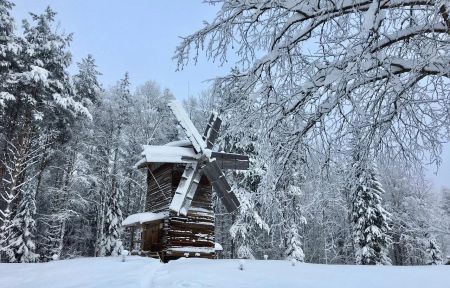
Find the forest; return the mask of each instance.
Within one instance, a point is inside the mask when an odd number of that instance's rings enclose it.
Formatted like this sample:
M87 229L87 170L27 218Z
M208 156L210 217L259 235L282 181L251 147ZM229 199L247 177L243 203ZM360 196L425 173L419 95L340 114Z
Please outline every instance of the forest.
M145 210L146 175L136 167L143 145L160 145L185 138L167 105L173 99L179 98L199 131L204 131L211 111L217 111L224 121L215 149L250 155L250 169L246 171L229 171L227 178L242 204L237 212L229 214L215 197L215 239L224 247L222 258L265 259L294 259L299 262L333 264L390 265L444 265L450 252L450 188L433 186L424 172L429 165L439 169L443 144L450 142L450 4L440 0L411 1L407 0L383 1L379 0L255 1L208 0L204 2L221 6L217 17L181 40L173 55L180 71L196 63L201 55L219 63L236 60L230 73L210 82L210 88L195 96L176 95L150 79L144 83L131 83L128 71L113 86L105 87L98 78L103 73L96 64L95 55L88 55L76 65L77 73L70 73L72 34L61 32L58 14L49 7L41 14L31 13L28 20L12 18L14 4L8 0L0 0L0 262L45 262L58 259L120 255L129 238L121 223L127 216Z

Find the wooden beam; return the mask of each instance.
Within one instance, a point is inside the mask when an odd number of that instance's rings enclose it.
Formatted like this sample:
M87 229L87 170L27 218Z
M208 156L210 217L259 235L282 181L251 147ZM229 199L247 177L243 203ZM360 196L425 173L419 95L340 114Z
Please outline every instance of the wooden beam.
M222 121L218 116L216 113L212 113L209 120L203 136L204 141L207 143L207 148L210 149L212 148L218 136L219 131Z
M220 152L212 152L211 154L211 158L215 158L219 167L222 169L243 170L248 170L249 168L249 157L245 155L239 154Z
M203 171L210 181L214 188L221 201L226 208L228 212L232 212L238 209L240 204L235 194L231 191L231 187L227 181L223 173L218 165L214 159L202 167Z

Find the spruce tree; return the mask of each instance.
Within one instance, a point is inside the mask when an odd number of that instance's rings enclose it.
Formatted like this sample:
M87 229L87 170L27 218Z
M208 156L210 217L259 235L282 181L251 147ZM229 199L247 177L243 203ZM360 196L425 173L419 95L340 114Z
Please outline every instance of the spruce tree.
M109 199L106 209L105 222L105 230L103 235L101 251L101 256L119 256L123 248L121 239L120 241L122 219L122 197L120 189L115 189L114 192Z
M39 255L35 253L36 246L34 240L36 230L34 216L35 218L36 210L34 193L31 191L22 191L22 197L16 214L12 222L14 229L14 239L11 243L11 249L14 253L15 259L10 259L10 263L15 261L24 263L37 262L39 258Z
M72 38L71 34L67 35L54 29L54 25L56 14L49 6L42 15L31 14L33 22L23 21L24 34L23 45L26 53L22 53L22 59L25 65L27 71L23 76L21 80L22 92L24 98L29 99L31 104L26 106L27 110L26 113L30 113L34 120L42 127L61 125L68 122L72 122L75 115L85 115L90 116L89 112L82 102L77 99L73 94L73 90L67 69L71 63L72 58L71 54L68 50Z
M430 238L427 245L426 250L428 257L427 265L438 265L442 264L442 258L440 249L436 242L437 241L433 238Z
M4 154L6 159L1 159L0 163L3 165L1 198L3 207L0 211L0 215L3 223L0 227L0 251L4 260L8 262L14 262L21 261L20 257L17 259L17 245L21 240L23 230L17 222L23 221L28 222L32 220L20 219L20 217L33 217L35 209L34 202L34 196L30 198L25 193L23 189L31 183L25 177L25 172L31 167L39 152L39 148L28 150L23 148L31 145L26 141L20 141L21 145L18 148L10 142L5 143L7 153ZM31 213L21 211L20 209L28 209L27 205L30 205ZM34 223L30 223L33 231ZM30 200L30 204L23 202Z
M97 65L95 64L95 60L90 53L86 58L82 59L82 61L77 64L79 70L78 74L74 76L74 82L75 96L76 100L85 102L89 101L94 104L97 104L99 100L99 94L102 90L101 86L98 81L98 76L102 75L97 69ZM91 103L85 103L87 107Z
M121 175L119 171L119 166L121 162L121 147L122 143L127 142L123 139L124 135L124 129L129 123L131 103L131 97L129 75L125 72L125 77L119 81L118 85L114 90L117 103L117 115L113 122L113 141L111 149L112 155L110 154L112 167L109 168L110 185L108 190L110 194L106 193L108 200L106 204L103 235L101 239L101 245L100 256L115 256L119 255L123 247L120 239L122 216L122 198Z
M0 109L0 115L4 114L1 111L6 106L8 101L13 101L16 99L14 86L12 83L15 77L17 77L18 67L18 55L21 51L21 47L18 42L14 34L14 20L11 15L11 10L14 5L12 2L5 0L0 0Z
M301 262L305 261L304 260L304 256L305 256L302 248L301 247L302 243L301 242L301 237L299 233L298 232L298 228L295 223L292 223L288 233L288 238L287 249L285 252L286 259L291 260L295 260Z
M13 210L12 203L16 197L16 193L7 190L11 183L7 182L11 179L6 179L8 173L8 169L6 161L8 157L8 143L9 137L14 128L6 115L9 106L15 102L17 90L12 80L18 75L18 55L21 49L14 34L15 31L14 20L11 14L11 10L14 4L7 0L0 0L0 260L3 261L10 258L9 246L8 242L11 236L11 223L13 216Z
M13 238L12 221L12 217L11 212L9 204L3 211L0 210L2 218L2 223L0 227L0 262L17 262L14 252L10 244Z
M376 170L373 166L362 161L357 161L353 168L353 180L354 182L352 192L353 197L351 218L353 227L353 239L355 251L355 259L357 264L364 265L387 265L391 263L387 255L387 250L390 243L390 236L387 234L389 230L388 220L389 214L382 206L382 196L384 192L381 184L378 180L378 176Z

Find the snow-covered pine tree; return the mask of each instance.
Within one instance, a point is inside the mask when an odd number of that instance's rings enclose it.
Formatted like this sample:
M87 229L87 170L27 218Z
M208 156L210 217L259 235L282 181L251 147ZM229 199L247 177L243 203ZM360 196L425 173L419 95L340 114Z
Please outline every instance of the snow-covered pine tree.
M14 5L13 3L7 0L0 0L0 119L2 119L3 110L8 101L14 101L16 98L14 89L11 80L16 76L18 56L21 46L17 43L17 39L14 34L14 20L11 14L11 10ZM4 126L2 122L0 126Z
M0 262L16 262L16 259L10 244L13 235L12 230L11 212L10 208L5 208L2 212L2 220L0 228Z
M85 102L89 101L94 104L97 104L99 100L99 95L102 90L101 86L98 81L98 76L102 74L97 70L97 66L94 57L89 53L86 58L84 58L77 64L79 71L73 78L75 94L75 99ZM90 103L83 103L88 107L90 106Z
M123 248L122 242L120 237L121 235L122 211L121 213L122 205L122 194L120 189L114 189L112 194L109 199L106 209L105 222L105 228L102 241L101 250L100 254L103 256L119 256Z
M438 265L442 264L442 254L440 249L436 242L435 238L430 238L428 241L426 249L427 255L428 256L427 263L429 265Z
M22 219L21 221L19 217L34 217L35 211L34 194L25 197L24 193L34 193L24 189L30 189L30 179L25 177L26 171L35 163L41 152L41 147L37 147L32 149L28 149L30 137L25 137L19 143L20 145L16 146L11 142L7 142L7 150L6 159L1 159L0 163L2 163L4 170L2 177L2 183L1 199L3 202L4 207L1 211L0 215L3 223L0 227L0 252L5 256L4 260L8 262L16 262L22 260L18 256L17 245L23 237L30 239L28 236L22 236L22 232L30 231L34 230L34 223L29 222L32 220ZM22 222L29 223L32 227L28 230L19 225ZM31 213L25 212L19 213L21 209L30 209ZM31 204L23 201L28 201L32 202Z
M53 210L49 216L49 232L46 238L49 240L51 234L52 241L45 241L48 243L46 256L51 257L55 254L64 257L71 257L80 255L93 256L95 244L96 211L98 199L98 189L94 189L98 179L94 172L98 167L92 164L96 155L91 153L95 145L91 142L95 136L95 123L81 117L77 117L75 122L71 129L72 136L68 144L59 149L59 165L65 167L54 174L56 178L63 180L50 193L49 198L55 200L57 211ZM100 109L102 88L97 78L101 74L97 69L94 57L90 54L77 63L78 72L73 78L74 98L92 111ZM60 200L53 198L55 194L59 195Z
M298 230L299 229L297 224L295 223L291 223L289 231L287 234L287 248L285 252L286 259L291 260L295 260L301 262L305 261L304 260L304 256L305 256L302 248L301 237Z
M25 99L30 99L31 106L27 107L34 120L39 121L41 125L50 125L55 123L50 120L57 121L67 121L71 116L80 115L91 116L86 107L74 97L69 75L67 69L71 62L71 55L68 49L73 36L61 33L53 27L55 20L56 13L49 7L41 15L31 14L33 22L23 21L24 35L23 43L25 52L22 56L27 71L21 79L22 92ZM55 116L55 111L63 112L59 117Z
M121 137L123 127L129 124L130 119L129 118L131 111L132 101L131 99L132 97L130 89L131 86L129 74L127 71L123 77L119 82L116 93L116 104L118 105L117 118L116 122L117 126L117 137Z
M108 169L110 171L107 176L109 182L106 187L109 187L107 191L104 191L104 194L107 199L105 209L103 229L101 239L100 255L105 256L115 256L120 255L122 248L122 241L120 240L122 216L122 184L124 176L119 168L122 158L121 153L123 144L127 142L123 139L123 132L126 126L130 124L130 116L132 105L130 87L129 74L126 72L124 78L120 80L118 84L113 90L114 104L111 108L115 110L117 114L112 123L112 134L113 138L112 147L106 147L109 154Z
M11 247L10 248L14 254L16 261L24 263L37 262L39 259L39 255L35 253L36 246L35 243L35 234L36 230L34 217L35 217L36 210L34 192L28 189L21 191L21 200L16 214L11 224L12 224L14 233L13 241L10 242ZM12 260L10 258L10 262L16 262Z
M18 69L17 64L19 51L21 50L21 46L17 44L17 39L14 34L14 20L11 15L11 10L14 4L7 0L0 0L0 261L10 259L9 246L8 242L11 236L11 223L13 216L13 201L17 198L17 193L7 188L12 184L9 183L11 176L16 179L10 172L9 168L13 168L6 160L13 156L8 154L9 141L11 134L14 130L9 123L7 115L6 117L8 107L17 99L15 95L17 90L11 80L17 76Z
M378 176L374 164L368 164L365 160L357 159L353 166L351 179L354 181L351 185L352 189L352 209L351 216L356 263L362 265L387 265L391 263L388 257L388 246L391 242L390 237L387 233L390 229L388 224L389 214L382 206L382 196L384 192L381 184L378 180Z

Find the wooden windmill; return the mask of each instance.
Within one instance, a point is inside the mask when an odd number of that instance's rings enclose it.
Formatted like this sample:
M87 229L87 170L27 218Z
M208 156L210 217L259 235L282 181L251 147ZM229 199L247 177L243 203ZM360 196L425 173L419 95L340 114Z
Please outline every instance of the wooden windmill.
M164 261L181 257L196 257L215 258L214 228L214 213L212 207L212 186L228 212L232 212L239 208L239 202L232 190L221 169L233 169L244 170L249 168L248 156L221 152L215 152L211 150L218 136L221 120L216 113L212 114L202 137L179 102L173 101L168 105L185 133L188 139L169 143L162 146L156 146L144 145L143 159L137 163L138 168L145 168L147 172L147 195L145 212L131 215L123 221L123 225L131 228L131 249L154 257L158 256Z

